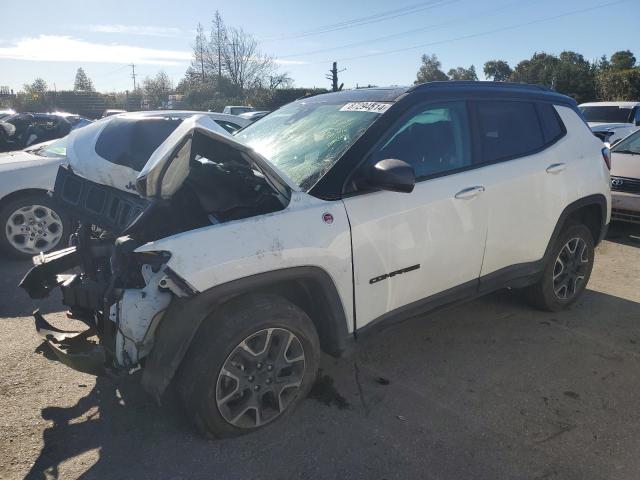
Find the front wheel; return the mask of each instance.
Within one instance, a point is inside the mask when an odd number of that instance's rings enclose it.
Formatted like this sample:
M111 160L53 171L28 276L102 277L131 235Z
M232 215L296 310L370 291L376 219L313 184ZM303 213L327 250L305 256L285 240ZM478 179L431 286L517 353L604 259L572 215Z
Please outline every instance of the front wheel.
M594 260L594 241L590 231L584 224L571 224L563 230L556 242L544 270L543 275L539 282L529 287L526 292L528 298L533 305L544 310L553 311L558 311L566 308L577 300L585 289L592 271Z
M202 433L220 438L234 436L253 431L287 415L308 393L314 381L318 366L319 340L313 323L303 311L283 298L272 295L254 295L230 302L214 315L206 320L200 329L180 369L178 389L186 410Z

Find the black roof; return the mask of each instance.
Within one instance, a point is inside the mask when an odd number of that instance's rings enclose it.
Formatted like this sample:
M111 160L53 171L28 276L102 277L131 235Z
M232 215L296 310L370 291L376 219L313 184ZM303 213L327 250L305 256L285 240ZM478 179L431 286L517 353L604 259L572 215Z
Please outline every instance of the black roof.
M491 95L514 95L526 97L531 97L575 105L575 101L571 98L561 94L541 85L507 82L481 81L438 81L409 86L377 87L347 90L322 94L306 98L299 99L307 103L325 102L336 103L352 101L384 101L388 102L397 100L400 96L406 93L425 93L452 92L485 93Z

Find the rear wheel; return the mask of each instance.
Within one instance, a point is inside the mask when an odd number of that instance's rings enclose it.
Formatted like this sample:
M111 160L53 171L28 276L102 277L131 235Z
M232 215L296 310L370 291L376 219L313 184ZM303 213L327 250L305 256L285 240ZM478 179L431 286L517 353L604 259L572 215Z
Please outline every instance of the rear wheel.
M15 258L29 258L42 252L47 252L66 244L70 228L70 219L54 203L45 193L30 193L16 198L3 205L0 209L0 227L2 231L0 237L0 248L6 253Z
M280 297L271 295L257 295L230 302L202 325L181 367L178 382L178 389L186 410L202 433L216 437L230 437L253 431L289 414L308 393L313 383L318 366L319 340L312 322L302 310Z
M526 290L527 297L534 306L549 311L558 311L567 307L576 301L585 289L592 271L594 259L594 242L590 230L582 224L569 224L558 237L543 273L542 277L538 283L533 285Z

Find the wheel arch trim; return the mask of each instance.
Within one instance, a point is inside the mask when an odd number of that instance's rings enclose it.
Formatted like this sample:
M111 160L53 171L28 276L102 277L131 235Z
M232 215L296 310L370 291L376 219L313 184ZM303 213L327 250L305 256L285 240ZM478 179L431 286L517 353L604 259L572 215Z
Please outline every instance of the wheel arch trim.
M337 357L346 349L350 336L348 330L347 317L335 284L328 273L323 268L312 266L300 266L266 272L228 282L211 288L189 298L174 298L165 313L155 333L154 345L146 361L141 380L143 388L159 402L162 395L171 382L203 321L223 304L236 297L257 292L293 281L316 285L315 293L321 293L320 306L324 307L321 318L310 315L320 338L322 350Z

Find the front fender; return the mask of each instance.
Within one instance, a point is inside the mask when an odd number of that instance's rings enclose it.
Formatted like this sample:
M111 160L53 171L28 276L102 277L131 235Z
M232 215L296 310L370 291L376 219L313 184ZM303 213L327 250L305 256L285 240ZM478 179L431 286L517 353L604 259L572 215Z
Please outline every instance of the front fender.
M159 402L162 395L170 383L186 354L193 339L203 320L215 312L218 307L230 299L239 295L255 292L265 288L291 281L312 281L320 287L316 292L323 307L321 321L316 324L323 349L332 354L338 354L345 349L349 338L348 322L346 313L335 285L328 274L319 267L304 266L272 271L250 276L223 284L202 292L193 297L173 299L155 333L154 346L147 358L142 378L142 387Z

